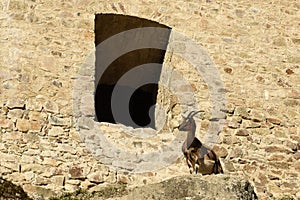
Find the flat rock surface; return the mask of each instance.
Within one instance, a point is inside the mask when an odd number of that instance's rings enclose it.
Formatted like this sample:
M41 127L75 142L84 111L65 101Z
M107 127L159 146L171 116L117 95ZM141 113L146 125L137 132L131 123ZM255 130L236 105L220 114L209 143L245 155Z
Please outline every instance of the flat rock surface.
M257 199L253 186L247 181L236 178L232 178L228 176L219 175L215 176L214 175L202 177L197 175L193 176L182 176L163 181L163 182L142 187L136 188L130 191L129 194L119 199L163 199L167 200L180 199L194 199L192 200L198 199L207 200L218 199L222 200L229 199L231 200L236 199Z
M98 191L96 191L92 194L83 193L72 196L72 199L80 199L99 200L103 199L118 200L130 200L141 199L154 200L158 199L169 200L207 200L212 200L216 199L221 200L240 200L242 199L247 200L258 199L254 187L246 180L241 179L237 177L225 175L212 175L208 176L190 175L180 176L165 180L159 183L146 185L144 186L132 188L128 188L117 186L109 186Z

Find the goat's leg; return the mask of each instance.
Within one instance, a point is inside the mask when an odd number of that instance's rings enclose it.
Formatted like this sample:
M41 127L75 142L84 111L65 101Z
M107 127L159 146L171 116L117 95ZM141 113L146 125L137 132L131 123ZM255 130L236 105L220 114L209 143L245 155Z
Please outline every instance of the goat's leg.
M192 171L195 172L196 172L197 164L197 154L196 156L195 151L191 150L190 149L188 156L189 154L189 160L191 164L192 168Z
M187 159L187 161L189 169L190 174L192 174L194 170L194 168L191 162Z
M222 166L219 159L217 159L216 161L215 159L214 168L215 169L213 169L215 174L224 173L222 167Z
M195 149L190 149L189 152L189 159L191 163L193 169L193 173L194 171L197 175L198 168L197 170L198 167L197 162L198 157L196 153Z
M198 162L195 167L195 173L197 174L199 170L199 167Z
M194 173L193 172L192 164L189 159L187 152L185 155L186 162L189 168L190 174Z
M200 148L195 152L196 160L196 166L197 164L196 169L196 175L198 173L201 166L204 166L204 159L200 157L199 157L201 152L201 148Z
M190 174L194 174L192 173L195 172L195 163L192 157L190 156L189 160L190 164Z
M190 159L192 166L193 172L195 172L195 161L192 154L190 154Z
M195 174L197 174L199 170L198 156L197 156L196 152L193 152L191 158L192 156L193 164L193 168L195 172Z

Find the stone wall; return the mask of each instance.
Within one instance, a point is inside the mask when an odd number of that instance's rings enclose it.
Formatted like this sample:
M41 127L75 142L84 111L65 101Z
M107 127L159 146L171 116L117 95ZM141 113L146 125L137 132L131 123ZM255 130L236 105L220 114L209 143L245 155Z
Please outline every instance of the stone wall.
M11 0L2 0L0 7L0 21L1 25L0 74L1 85L0 90L0 167L1 175L19 185L33 197L42 196L48 197L63 192L70 192L80 188L94 190L109 183L122 182L133 186L155 182L174 176L189 173L183 159L175 160L172 165L150 172L139 174L133 174L116 170L119 163L95 157L96 150L86 146L86 141L92 139L99 129L121 148L127 148L133 152L139 152L155 150L171 141L176 135L180 112L190 109L177 104L176 96L171 98L162 91L160 97L169 114L170 126L174 128L173 133L160 134L150 140L132 139L127 134L156 134L150 129L132 129L124 126L104 123L100 124L94 121L93 97L94 87L94 21L95 13L114 13L140 17L161 23L186 36L202 46L218 70L226 92L226 106L222 132L215 147L225 167L225 173L239 175L254 183L260 199L280 198L286 195L295 198L300 198L299 188L300 154L299 104L300 92L299 65L300 61L299 52L300 39L299 32L299 11L300 5L298 1L221 1L125 1L109 1L79 0L75 1ZM209 90L203 78L196 72L192 71L184 60L168 54L169 61L191 84L200 108L204 107L205 113L197 119L198 129L204 133L208 131L211 121L209 97ZM199 131L198 137L203 138Z

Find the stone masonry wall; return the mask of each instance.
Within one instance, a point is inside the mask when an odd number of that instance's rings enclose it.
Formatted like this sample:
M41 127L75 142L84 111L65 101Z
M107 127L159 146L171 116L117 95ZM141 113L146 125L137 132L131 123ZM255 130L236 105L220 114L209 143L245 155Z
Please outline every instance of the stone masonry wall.
M152 134L153 130L133 129L119 125L93 122L94 62L94 21L95 13L111 13L131 15L159 22L186 36L202 46L215 64L219 72L226 91L226 117L221 135L215 148L225 168L225 173L241 176L253 182L260 199L278 199L288 196L295 199L300 198L299 188L300 164L300 105L300 59L299 55L300 49L300 4L297 0L239 1L228 0L224 1L205 0L175 1L144 1L80 0L53 1L39 0L2 0L0 6L0 82L0 168L1 176L21 186L33 197L47 197L83 188L91 191L110 183L122 182L133 186L155 182L178 175L189 174L183 159L179 159L170 166L152 172L140 174L132 174L116 170L112 163L95 158L84 142L92 136L82 137L78 132L102 129L105 134L110 135L110 140L123 148L138 152L156 150L162 142L167 143L176 135L180 111L189 108L176 106L177 101L161 92L160 97L170 111L170 126L175 128L172 133L161 134L149 141L128 138L127 132L136 133L145 132ZM210 115L209 92L205 83L198 73L189 70L188 63L168 54L169 61L175 69L183 73L192 86L199 106L204 107L205 113L197 118L198 130L198 137L203 137L200 133L207 131L211 119Z

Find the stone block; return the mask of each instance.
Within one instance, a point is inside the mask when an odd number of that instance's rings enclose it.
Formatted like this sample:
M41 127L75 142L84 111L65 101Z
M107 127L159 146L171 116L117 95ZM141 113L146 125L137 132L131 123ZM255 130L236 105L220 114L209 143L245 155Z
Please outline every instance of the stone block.
M6 178L10 180L13 180L15 182L24 182L25 180L24 174L18 172L14 172L10 174L9 174L4 178Z
M80 136L78 132L74 131L71 130L69 133L69 137L73 140L77 142L82 142L82 138Z
M281 193L282 191L279 186L273 183L271 183L270 185L269 183L268 190L273 192L276 193Z
M216 145L213 147L213 149L216 153L218 156L219 157L224 158L228 155L228 151L225 147Z
M88 175L87 176L88 180L92 183L103 183L104 181L104 180L103 176L101 172L95 172L93 173L92 173Z
M287 157L281 154L275 154L270 156L267 158L269 161L285 161L283 160Z
M85 177L83 174L83 168L81 167L74 166L70 168L69 171L70 178L77 179L84 179Z
M228 119L228 127L233 128L235 129L240 127L241 123L240 125L241 120L239 121L234 119L230 119L229 121Z
M29 143L36 143L40 141L40 138L38 134L30 132L29 132L25 134L23 134L23 138L24 142Z
M24 184L23 187L24 191L30 194L34 194L38 196L36 199L49 199L49 198L54 196L55 193L49 189L45 188L41 186L35 186L31 184Z
M4 176L5 176L12 173L13 171L12 170L2 166L0 166L1 175Z
M265 148L265 151L269 153L277 153L275 152L279 153L277 152L282 153L291 153L291 150L288 149L284 147L278 146L269 146Z
M8 114L7 112L7 117L12 120L15 121L18 119L21 119L23 115L24 111L25 110L19 109L11 109L13 110L9 110Z
M266 185L269 181L266 175L261 173L259 173L258 178L261 184Z
M243 155L243 151L240 147L236 147L233 149L232 150L229 155L229 156L231 159L234 158L241 158Z
M37 111L41 111L43 107L43 105L41 101L37 99L30 99L27 101L26 108L28 110Z
M2 134L2 140L5 141L10 141L8 140L12 141L16 141L21 139L22 137L22 133L14 131L12 132L8 132L4 134Z
M81 188L85 190L87 190L92 187L95 186L95 183L92 183L87 179L85 180L82 182L81 181L80 188Z
M273 161L269 161L268 164L269 167L273 167L277 169L286 170L290 169L290 164L285 162L279 161L281 162Z
M285 100L284 101L284 105L285 105L289 107L296 107L300 105L300 103L298 99L287 99Z
M300 170L300 161L296 161L298 162L295 162L293 166L294 166L295 170L299 172Z
M35 177L35 173L31 172L33 171L29 171L24 173L24 177L26 181L30 181Z
M43 150L40 155L44 157L50 157L55 158L59 155L58 154L55 150Z
M31 129L31 125L29 120L22 119L18 119L20 120L17 120L16 126L19 131L23 132L27 132Z
M71 124L71 120L68 118L62 118L51 115L49 117L49 121L51 125L60 126L65 126L69 127Z
M64 187L65 191L70 192L70 193L74 192L79 189L79 186L71 184L67 184L67 182Z
M29 149L22 154L24 155L32 156L36 155L40 155L41 151L38 149Z
M35 178L34 177L33 183L36 185L47 185L51 183L50 179L42 176L40 175L38 176Z
M81 98L80 105L80 110L83 115L88 116L93 116L95 115L94 100L94 96L92 95L85 95Z
M297 90L291 90L293 91L289 91L287 95L288 98L296 99L300 99L300 92L295 91Z
M57 104L55 103L57 102L51 101L47 101L44 105L44 109L48 112L56 114L60 113L59 112L59 108Z
M261 127L261 124L257 122L254 122L250 120L243 120L241 126L243 128L257 128Z
M30 111L29 114L29 120L34 121L43 121L47 118L47 114L43 112L34 111Z
M244 165L243 169L246 173L250 175L251 173L251 175L256 171L258 167L254 165L250 164L245 164L247 165Z
M273 124L280 125L281 121L280 119L276 118L267 118L267 121Z
M0 119L0 127L6 129L13 129L13 121L6 119Z
M234 136L228 136L223 138L223 143L226 144L230 145L233 144L240 144L241 142L241 141L238 137Z
M65 181L66 185L69 184L79 186L81 182L80 180L68 179L70 180L67 180Z
M252 133L257 134L263 136L271 134L271 130L268 128L258 128L260 129L256 129L252 130Z
M44 167L43 166L39 164L32 163L30 164L21 164L21 171L22 173L30 171L39 173L43 171L44 171Z
M283 37L279 37L274 39L273 44L277 46L286 46L287 44L286 39Z
M235 108L234 115L240 116L245 119L249 119L250 118L249 111L246 107L238 106Z
M55 175L62 175L63 173L63 169L59 167L51 167L46 169L49 169L40 175L44 176L42 177L46 177L49 178Z
M63 152L67 152L72 154L76 154L76 148L75 148L69 144L57 144L57 151Z
M287 136L285 132L285 130L276 130L276 129L272 131L274 135L278 138L287 138Z
M56 186L61 187L59 186L64 186L65 182L65 177L61 175L57 175L52 177L51 178L51 183L55 185Z
M62 127L57 127L56 126L52 127L48 132L48 135L53 137L62 136L64 135L64 131Z
M298 188L298 183L294 181L291 181L287 182L283 182L281 186L291 189L294 189Z
M89 129L89 130L94 128L94 123L95 123L93 119L88 117L80 117L78 121L78 123L79 127L85 129Z
M22 155L21 160L20 159L21 163L33 163L37 161L37 158L32 156L24 155Z
M0 155L1 161L8 162L16 162L14 161L19 160L20 156L14 154L8 153L4 153L0 152Z
M300 199L300 192L299 190L296 194L296 198L299 199Z
M44 165L46 165L54 167L57 167L62 163L54 159L45 157L42 163Z
M25 107L25 101L23 99L11 98L13 99L9 99L6 105L8 108L13 109L19 108L20 109L24 109Z
M107 183L111 183L112 184L116 183L117 179L116 173L110 172L109 174L103 177L105 182Z
M15 162L3 162L2 159L0 163L1 165L2 166L11 170L14 172L19 172L19 164Z
M124 184L129 184L130 182L130 180L128 176L122 175L118 175L118 182Z
M255 110L252 109L250 113L250 117L252 121L257 122L261 122L265 120L265 117L263 113L261 112L263 111Z
M235 134L237 136L249 136L250 135L250 131L247 129L238 129Z
M42 127L41 123L36 121L30 121L30 131L39 132L41 131Z
M295 141L299 143L300 143L300 134L299 136L295 135L291 135L290 138Z

